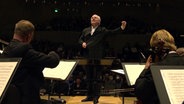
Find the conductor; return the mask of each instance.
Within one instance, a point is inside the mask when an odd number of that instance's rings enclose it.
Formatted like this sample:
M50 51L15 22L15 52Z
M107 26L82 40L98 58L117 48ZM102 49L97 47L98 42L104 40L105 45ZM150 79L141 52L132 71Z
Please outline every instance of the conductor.
M104 56L104 43L105 37L111 34L111 35L116 33L116 34L121 32L121 31L125 29L126 25L126 21L122 21L121 24L121 26L113 30L109 30L99 24L101 24L101 18L99 15L95 14L94 13L91 17L90 21L92 25L86 28L82 31L82 34L79 39L79 43L81 44L84 54L84 55L88 60L88 64L86 68L87 82L87 96L86 98L82 100L82 102L91 101L93 101L94 104L97 104L100 96L100 87L101 89L100 80L101 71L100 61Z

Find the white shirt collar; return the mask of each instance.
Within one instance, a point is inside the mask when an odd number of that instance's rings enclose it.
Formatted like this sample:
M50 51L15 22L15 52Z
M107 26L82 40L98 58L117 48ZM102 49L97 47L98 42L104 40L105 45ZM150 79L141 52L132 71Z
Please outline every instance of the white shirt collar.
M92 25L91 30L91 34L92 36L94 32L98 26L94 27Z
M176 53L176 51L169 51L169 55L171 53Z

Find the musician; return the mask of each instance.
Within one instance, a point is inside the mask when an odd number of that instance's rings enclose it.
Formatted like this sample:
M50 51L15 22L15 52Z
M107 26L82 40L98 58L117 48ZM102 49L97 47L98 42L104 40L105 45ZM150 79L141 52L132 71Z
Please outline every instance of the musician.
M10 87L16 89L17 94L13 93L16 91L7 94L7 97L6 98L2 104L16 104L18 103L12 102L14 103L8 103L9 101L13 102L9 99L14 99L10 97L16 97L16 99L19 94L20 96L20 101L18 104L40 104L40 88L44 81L43 73L42 72L45 67L53 68L57 66L59 64L60 58L58 54L53 51L52 51L47 54L34 50L30 43L32 41L34 34L35 28L33 24L30 21L26 20L19 20L15 25L14 33L13 38L10 42L7 47L4 48L3 53L2 52L3 57L14 58L22 58L22 59L13 78L11 83L12 87ZM8 95L8 94L12 94L15 96L9 95Z
M184 57L176 53L176 51L177 47L176 47L174 38L173 37L168 31L164 29L157 30L159 31L154 32L150 40L150 45L152 48L151 53L152 53L148 58L144 69L141 73L137 79L135 83L135 92L136 96L142 103L143 104L160 104L160 103L156 90L151 72L150 67L150 66L155 64L158 65L184 65Z

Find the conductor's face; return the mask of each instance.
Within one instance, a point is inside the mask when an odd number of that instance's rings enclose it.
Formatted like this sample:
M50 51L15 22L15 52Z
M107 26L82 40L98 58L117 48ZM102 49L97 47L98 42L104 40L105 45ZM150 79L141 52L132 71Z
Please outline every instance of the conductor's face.
M100 16L99 16L95 14L93 16L92 14L91 21L91 25L94 27L100 25L101 20Z

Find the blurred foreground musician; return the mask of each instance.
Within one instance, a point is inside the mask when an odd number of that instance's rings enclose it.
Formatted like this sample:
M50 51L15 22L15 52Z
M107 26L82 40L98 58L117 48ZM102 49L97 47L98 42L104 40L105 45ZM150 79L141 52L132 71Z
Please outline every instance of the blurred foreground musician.
M158 65L184 65L184 57L179 55L176 51L177 47L176 49L175 41L173 37L167 30L163 29L156 31L152 36L150 40L150 45L152 48L152 53L148 58L144 69L136 81L135 86L135 92L136 96L141 103L144 104L160 104L160 103L156 90L151 72L150 67L150 66L155 64Z
M14 98L11 97L15 97L18 99L20 99L18 104L40 104L40 88L44 81L43 73L42 72L45 67L49 67L52 68L56 67L59 63L60 59L58 54L53 51L49 52L49 54L45 54L41 52L39 52L33 49L30 43L32 41L34 34L35 27L34 26L30 21L26 20L21 20L17 22L15 26L13 38L6 48L5 46L3 51L2 56L8 58L22 58L22 59L12 80L10 88L7 92L11 91L11 93L7 93L6 97L3 102L2 104L17 104L14 102L10 102L10 100ZM11 88L15 89L13 93ZM16 97L19 95L19 98Z

